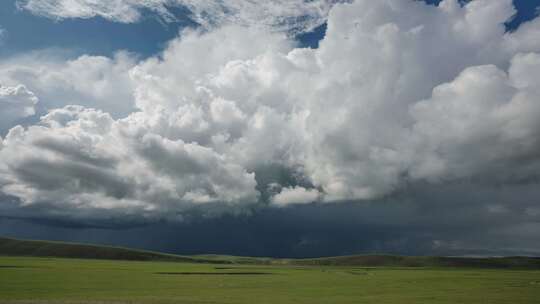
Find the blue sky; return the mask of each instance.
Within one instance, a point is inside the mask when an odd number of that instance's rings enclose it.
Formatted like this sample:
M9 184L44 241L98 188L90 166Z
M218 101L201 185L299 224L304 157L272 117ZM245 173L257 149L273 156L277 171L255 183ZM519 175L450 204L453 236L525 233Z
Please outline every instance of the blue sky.
M35 16L27 11L18 10L15 5L16 0L5 0L0 2L0 26L7 30L7 36L0 50L0 56L7 56L35 50L51 48L61 48L69 51L74 55L86 54L111 56L115 52L119 50L125 50L139 54L144 57L149 56L163 50L167 42L177 36L179 31L186 26L197 26L186 15L185 11L177 9L173 12L178 16L184 16L173 22L164 22L151 12L147 12L140 22L127 24L112 22L100 17L95 17L87 19L68 19L56 21L40 16ZM536 8L540 5L540 0L513 0L519 14L508 25L510 30L517 28L520 24L533 18L537 12ZM324 24L312 32L300 35L296 37L302 46L316 47L324 35L325 28ZM429 3L436 4L441 0L425 0Z
M96 17L88 19L68 19L60 21L55 21L48 18L33 15L29 12L17 9L15 5L16 0L7 0L0 3L0 26L7 30L8 35L5 39L3 47L0 51L3 56L29 51L50 48L59 48L68 49L77 54L110 55L118 50L127 50L148 56L164 48L165 43L178 35L178 31L185 26L194 24L189 21L165 24L154 16L148 16L139 22L130 24L126 24L108 21L100 17Z

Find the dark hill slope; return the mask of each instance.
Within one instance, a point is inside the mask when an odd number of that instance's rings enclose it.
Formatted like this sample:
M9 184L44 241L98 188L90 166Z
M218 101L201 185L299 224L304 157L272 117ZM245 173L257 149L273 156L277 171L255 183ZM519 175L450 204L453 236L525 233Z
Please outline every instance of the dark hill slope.
M199 263L206 262L210 262L209 260L166 254L156 252L128 249L126 248L60 242L25 240L21 240L6 238L0 238L0 255L9 256L51 257L69 258L92 259L124 260L139 261L163 261L186 262L195 262Z
M299 265L341 266L383 267L450 267L473 268L517 268L540 269L540 258L520 257L505 257L497 258L493 257L485 258L453 257L425 257L403 256L379 255L362 255L358 256L347 256L297 260L291 260L292 263Z

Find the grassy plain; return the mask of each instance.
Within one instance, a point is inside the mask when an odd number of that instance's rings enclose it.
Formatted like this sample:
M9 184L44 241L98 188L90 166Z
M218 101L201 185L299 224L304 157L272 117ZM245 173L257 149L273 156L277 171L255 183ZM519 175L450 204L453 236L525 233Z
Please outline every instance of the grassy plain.
M370 267L267 265L236 265L143 261L122 261L19 257L0 257L0 303L177 303L181 304L240 303L260 304L373 303L381 304L390 303L406 304L411 303L513 303L540 303L540 270L521 270L449 268L412 268Z

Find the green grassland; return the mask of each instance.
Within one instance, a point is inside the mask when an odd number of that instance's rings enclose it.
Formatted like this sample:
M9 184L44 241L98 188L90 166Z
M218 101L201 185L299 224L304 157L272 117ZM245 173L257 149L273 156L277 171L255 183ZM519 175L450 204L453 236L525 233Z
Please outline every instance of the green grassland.
M538 303L540 296L540 271L526 270L427 268L397 268L383 267L375 268L328 266L282 266L203 264L198 263L118 261L20 257L0 257L0 303L7 303L256 303L260 304L293 303L457 303Z
M37 303L41 304L58 303L90 303L94 304L125 303L231 303L281 304L354 303L416 303L540 303L540 260L533 258L500 258L478 259L434 257L404 257L384 255L334 257L315 259L281 259L241 257L214 255L180 256L121 248L54 242L13 240L0 238L0 303Z

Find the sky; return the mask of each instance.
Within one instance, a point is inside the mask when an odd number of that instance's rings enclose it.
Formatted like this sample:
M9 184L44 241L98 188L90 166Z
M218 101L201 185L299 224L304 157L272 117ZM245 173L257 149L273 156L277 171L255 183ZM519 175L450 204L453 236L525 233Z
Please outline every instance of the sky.
M241 0L9 0L0 2L0 236L109 244L184 254L216 253L251 256L304 257L376 253L411 255L540 255L540 30L540 0L411 1L407 0L275 0L260 2Z

